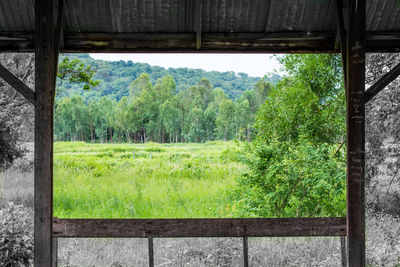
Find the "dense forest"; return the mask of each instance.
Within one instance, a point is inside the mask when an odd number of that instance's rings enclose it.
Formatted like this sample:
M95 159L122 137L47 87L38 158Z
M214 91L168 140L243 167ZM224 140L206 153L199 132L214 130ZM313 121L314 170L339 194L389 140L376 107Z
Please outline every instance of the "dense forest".
M64 57L59 65L58 84L56 95L54 128L56 140L61 141L122 142L204 142L210 140L228 140L233 139L250 140L253 133L252 127L257 111L265 100L273 82L278 82L279 75L275 75L270 78L254 78L242 73L237 75L233 72L207 72L197 69L166 69L145 64L128 62L110 62L94 60L87 55ZM89 83L78 82L86 77L86 73L92 78Z
M143 73L147 73L152 84L156 83L157 80L168 75L172 76L176 84L176 91L180 92L192 86L197 85L198 81L204 78L210 81L213 86L222 88L227 96L232 99L236 99L242 95L244 91L253 89L260 77L251 77L244 73L210 71L206 71L201 69L181 68L170 68L166 69L158 66L152 66L148 64L129 61L110 61L96 60L92 58L87 54L64 54L60 59L60 63L65 57L71 61L76 59L95 70L94 79L101 81L96 87L82 93L82 85L73 81L59 81L57 98L71 96L78 94L83 96L86 103L91 98L107 96L118 101L124 96L129 96L129 86L131 82L139 77ZM273 74L266 79L275 84L280 78L278 74Z
M79 140L83 141L118 142L144 142L148 141L161 142L204 142L210 140L251 139L253 122L258 109L265 100L272 84L262 78L256 83L253 89L244 91L242 95L234 100L230 99L221 87L215 88L209 80L202 78L196 84L178 92L174 78L170 75L161 77L153 84L148 73L143 73L128 86L128 95L117 100L108 96L90 98L88 102L80 95L59 98L56 102L54 127L56 140L62 141Z

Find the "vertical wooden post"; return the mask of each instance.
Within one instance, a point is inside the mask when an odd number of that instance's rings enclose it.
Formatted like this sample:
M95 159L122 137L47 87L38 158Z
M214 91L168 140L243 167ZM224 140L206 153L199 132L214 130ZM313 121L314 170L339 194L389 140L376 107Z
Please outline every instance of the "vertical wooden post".
M36 96L35 119L35 148L34 193L35 208L34 229L34 266L51 266L53 261L53 255L52 251L53 245L52 235L53 199L52 189L53 181L53 119L54 87L56 74L54 65L56 60L55 43L55 0L35 0L35 86Z
M365 80L365 24L366 0L349 0L349 6L347 40L346 50L347 60L347 113L346 117L347 137L347 222L348 252L348 266L365 266L365 207L364 200L365 144L365 111L364 102Z
M245 236L243 238L243 253L244 267L248 267L249 266L248 251L248 238L249 237Z
M347 267L347 255L346 242L346 238L345 236L341 236L340 239L341 255L341 261L342 265L340 266L344 267Z
M57 267L58 263L58 240L57 238L53 238L53 241L52 256L53 254L52 259L52 265L50 266L54 267Z
M151 237L148 237L148 247L149 263L149 267L154 267L154 252L153 237L149 236Z

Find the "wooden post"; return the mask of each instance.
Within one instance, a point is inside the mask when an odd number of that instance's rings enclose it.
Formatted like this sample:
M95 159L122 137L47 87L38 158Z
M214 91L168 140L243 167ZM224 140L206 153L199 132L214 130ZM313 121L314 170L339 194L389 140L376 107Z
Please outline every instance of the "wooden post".
M346 50L347 60L347 112L346 117L347 139L347 222L348 252L348 266L365 266L365 210L364 195L365 149L365 111L364 102L365 80L365 24L366 0L349 0L349 6L347 40Z
M342 267L347 267L347 257L346 242L346 238L345 236L341 236L340 238L341 256L341 261Z
M154 267L154 252L153 237L149 236L151 237L148 237L148 247L149 263L149 267Z
M35 120L35 144L34 197L35 204L34 225L34 266L51 266L53 262L53 255L52 251L53 245L52 232L53 218L53 208L52 204L53 198L52 192L53 178L53 116L54 94L54 87L56 74L54 68L56 59L55 42L55 0L35 0L35 89L36 97Z
M52 260L52 265L50 266L54 267L57 267L58 263L58 240L57 238L53 238L53 242L52 255L53 255Z
M248 267L249 266L248 251L248 238L249 237L245 236L243 238L243 261L244 267Z

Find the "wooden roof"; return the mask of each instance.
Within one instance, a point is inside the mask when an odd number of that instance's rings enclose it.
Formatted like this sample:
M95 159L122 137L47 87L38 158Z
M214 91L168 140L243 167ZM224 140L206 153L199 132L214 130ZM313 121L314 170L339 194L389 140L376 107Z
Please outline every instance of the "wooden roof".
M207 52L338 52L339 35L338 10L336 0L158 0L64 0L63 11L63 25L64 37L62 51L74 52ZM34 0L0 0L0 51L32 51L34 46ZM400 2L396 0L367 0L366 29L366 41L367 51L389 51L394 52L400 50ZM342 11L346 12L346 6Z

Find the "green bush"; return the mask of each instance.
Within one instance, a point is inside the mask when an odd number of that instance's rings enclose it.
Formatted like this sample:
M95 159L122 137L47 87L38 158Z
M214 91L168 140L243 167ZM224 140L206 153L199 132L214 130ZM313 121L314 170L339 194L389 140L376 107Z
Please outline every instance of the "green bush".
M33 216L32 211L20 205L16 205L12 202L5 202L4 206L0 210L0 265L5 267L24 266L31 266L33 258Z
M256 135L252 142L242 154L250 170L238 180L239 186L233 190L234 205L233 210L240 216L265 217L296 217L345 216L345 147L343 143L345 132L345 97L340 72L340 58L334 55L289 55L278 58L288 75L269 91L266 100L258 112L255 124Z
M324 144L313 145L304 141L298 144L278 142L253 147L252 155L247 161L251 171L242 177L239 181L240 185L235 192L237 200L235 207L240 216L261 217L303 217L326 216L345 216L345 161L343 156L334 155L336 146Z

